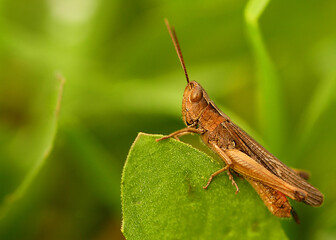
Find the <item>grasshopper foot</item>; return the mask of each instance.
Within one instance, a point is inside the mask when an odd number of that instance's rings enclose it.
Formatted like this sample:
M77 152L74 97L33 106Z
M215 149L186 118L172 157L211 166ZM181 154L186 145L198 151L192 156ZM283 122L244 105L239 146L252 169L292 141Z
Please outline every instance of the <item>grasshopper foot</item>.
M230 168L227 172L229 176L229 180L231 180L232 184L232 185L236 187L236 192L235 193L236 195L239 191L239 188L234 179L230 171Z

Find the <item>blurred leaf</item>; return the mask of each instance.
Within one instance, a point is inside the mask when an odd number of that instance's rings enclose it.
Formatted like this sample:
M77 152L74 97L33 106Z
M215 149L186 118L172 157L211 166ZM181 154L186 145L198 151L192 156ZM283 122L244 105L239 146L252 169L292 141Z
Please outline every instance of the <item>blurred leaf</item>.
M316 220L314 221L315 225L313 229L317 229L316 232L310 231L311 236L314 236L310 239L334 239L336 235L336 205L334 202L328 206L328 211L323 212L325 213L320 214L321 216L318 221Z
M235 179L240 188L240 194L234 195L235 190L225 173L219 176L211 183L208 191L202 188L206 183L210 175L221 167L212 158L184 143L169 139L159 143L155 141L159 136L140 133L132 146L125 164L122 179L122 193L123 225L122 230L127 239L243 239L287 239L279 223L278 219L270 214L257 195L246 182L240 179Z
M15 204L18 201L23 197L30 185L37 175L43 166L50 153L52 149L57 130L57 124L60 107L62 96L63 88L65 80L60 76L58 78L59 82L57 90L53 92L54 104L49 106L53 109L47 109L50 110L49 118L46 124L45 132L42 134L41 141L39 145L40 154L38 158L33 166L27 174L16 190L5 198L4 201L0 207L0 221L4 218L8 212Z
M318 87L317 87L309 105L308 105L305 113L298 125L298 129L302 131L297 135L299 136L298 149L302 151L302 148L310 138L309 136L313 128L320 116L324 113L334 96L336 88L336 74L331 74L331 75L322 80Z
M256 61L258 86L259 90L258 95L260 110L259 118L261 127L263 129L266 140L270 143L270 146L273 152L279 153L283 147L286 131L284 112L282 100L280 79L278 77L267 50L261 34L258 21L261 15L269 2L269 0L250 0L245 7L245 20L248 32L248 36L251 42Z
M321 79L315 89L314 93L313 93L302 117L298 123L297 130L299 138L298 140L297 153L298 154L304 149L309 141L315 141L311 136L311 134L321 116L324 114L335 98L336 86L336 71L335 64L336 46L334 42L330 43L329 42L325 42L322 49L319 48L317 59L318 59L319 63L315 63L315 65L321 67L320 71Z
M250 24L258 24L258 20L270 1L271 0L250 0L247 4L245 8L245 18L247 23Z
M121 166L117 166L117 162L91 135L83 130L85 129L78 127L81 125L77 124L69 128L63 128L63 133L65 133L67 143L75 154L79 160L77 163L82 174L89 183L89 185L99 197L106 205L110 206L111 210L118 211L120 204L120 192L119 183Z

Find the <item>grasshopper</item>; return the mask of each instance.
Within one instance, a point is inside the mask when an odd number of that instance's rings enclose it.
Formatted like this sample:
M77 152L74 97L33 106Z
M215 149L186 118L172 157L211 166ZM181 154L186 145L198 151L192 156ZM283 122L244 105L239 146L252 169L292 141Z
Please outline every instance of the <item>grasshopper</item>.
M206 92L200 84L195 81L189 81L189 77L185 65L182 54L174 28L170 26L168 20L164 19L186 77L187 85L184 91L182 103L182 112L183 120L187 127L156 140L159 141L173 137L177 139L183 135L193 133L199 134L204 143L220 156L226 165L211 175L204 189L207 189L214 177L223 172L226 171L232 184L236 189L237 194L239 189L232 175L231 171L240 175L251 184L272 214L281 218L288 218L292 216L297 223L299 223L298 216L290 204L287 197L307 204L316 207L321 205L323 201L323 194L317 189L307 182L307 174L303 171L292 169L287 166L279 160L258 143L244 131L231 121L229 117L225 114L211 101Z

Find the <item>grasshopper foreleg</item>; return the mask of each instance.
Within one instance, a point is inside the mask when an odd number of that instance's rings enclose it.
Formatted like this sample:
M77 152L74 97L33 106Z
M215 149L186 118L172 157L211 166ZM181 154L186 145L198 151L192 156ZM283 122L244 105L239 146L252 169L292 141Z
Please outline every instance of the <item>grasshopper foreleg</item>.
M190 127L187 127L172 133L159 139L156 139L157 142L163 140L173 137L177 140L179 140L179 138L178 137L183 135L193 133L202 134L205 132L202 130Z

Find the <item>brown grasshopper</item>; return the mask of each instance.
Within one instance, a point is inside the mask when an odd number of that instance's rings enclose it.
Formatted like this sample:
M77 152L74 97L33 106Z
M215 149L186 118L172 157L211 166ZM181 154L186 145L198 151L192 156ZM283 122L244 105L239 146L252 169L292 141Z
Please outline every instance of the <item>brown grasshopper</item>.
M195 81L190 81L187 72L174 28L170 26L166 18L165 22L179 58L186 77L187 83L184 93L182 103L182 112L183 120L188 127L156 140L159 141L173 137L177 139L184 134L195 133L199 134L204 143L217 153L227 165L211 175L204 189L208 187L213 178L222 172L226 171L232 183L236 188L236 194L239 190L230 170L242 176L249 182L259 195L271 213L278 217L284 218L288 218L292 215L295 221L299 223L298 217L289 202L287 197L307 204L316 207L321 205L323 201L323 197L322 193L306 181L307 175L302 171L291 169L270 153L240 128L231 121L229 117L220 110L210 99L205 91L200 84Z

